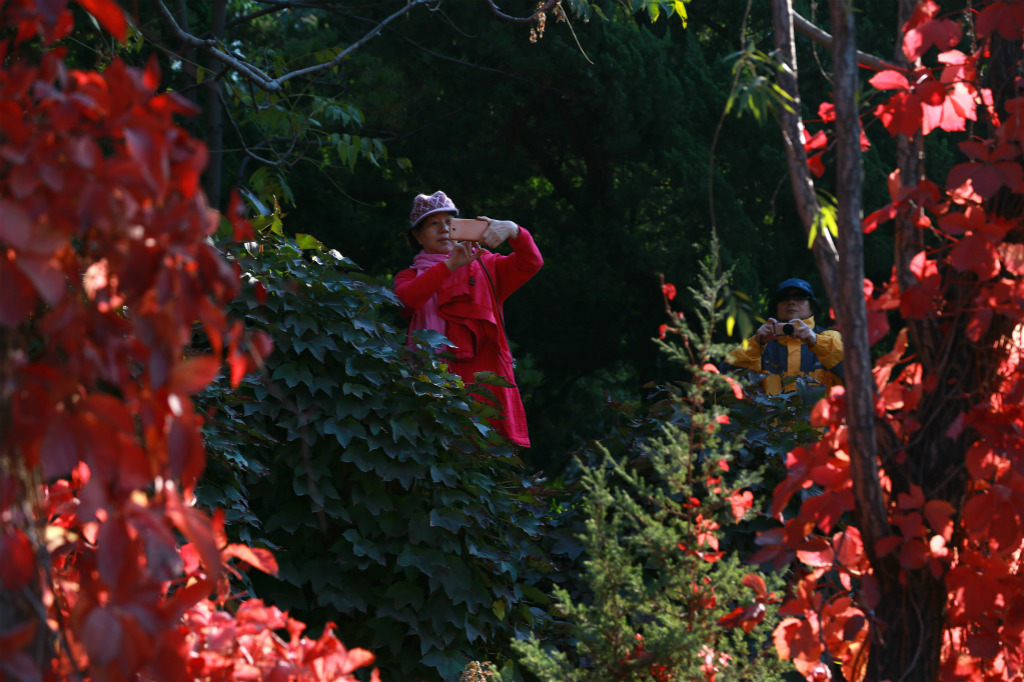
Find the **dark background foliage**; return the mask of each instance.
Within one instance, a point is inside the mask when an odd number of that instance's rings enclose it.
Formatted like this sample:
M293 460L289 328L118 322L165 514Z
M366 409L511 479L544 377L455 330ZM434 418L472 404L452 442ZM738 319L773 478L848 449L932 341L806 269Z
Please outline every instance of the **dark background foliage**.
M688 2L688 25L673 16L651 22L646 13L623 14L619 2L594 3L615 22L571 16L568 23L549 13L541 37L531 42L537 26L498 20L483 2L442 3L413 9L332 69L289 82L281 92L265 94L235 76L220 74L221 95L230 115L217 126L207 117L194 121L198 134L222 140L222 185L244 185L269 204L273 195L282 203L290 230L311 234L385 281L412 260L404 238L412 198L419 192L447 191L465 214L515 220L533 231L547 266L508 302L506 316L535 444L525 456L529 466L556 475L568 461L566 453L605 433L610 425L596 409L608 399L638 398L642 384L673 373L650 343L663 319L658 281L661 272L686 295L714 228L720 238L724 265L736 266L730 290L750 296L749 312L763 314L766 294L780 279L802 275L817 285L813 263L798 231L779 133L767 113L757 116L738 99L726 116L738 55L772 51L770 6L738 0ZM233 50L273 74L314 63L348 45L399 6L382 2L348 13L296 7L252 18L256 5L229 2L224 39ZM150 7L139 6L139 61L154 53L163 64L171 85L206 107L205 90L216 70L198 58L191 60ZM863 50L886 56L892 53L892 4L875 0L864 12ZM828 97L828 52L800 39L801 64L821 63L821 71L802 74L805 103ZM868 206L889 200L879 154L891 144L885 131L869 128L868 135L879 148L866 154ZM870 237L868 276L886 280L891 245L883 235ZM193 34L210 35L214 0L184 2ZM763 95L770 71L740 77L739 90ZM535 4L511 1L501 8L510 15L527 16ZM800 12L827 28L814 3L797 3ZM289 139L300 139L296 154L284 161Z

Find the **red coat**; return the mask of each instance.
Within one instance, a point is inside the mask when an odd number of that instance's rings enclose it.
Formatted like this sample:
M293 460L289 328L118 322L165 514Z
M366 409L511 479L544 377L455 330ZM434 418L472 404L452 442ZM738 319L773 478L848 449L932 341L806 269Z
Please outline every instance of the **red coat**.
M486 251L470 265L451 272L444 263L440 262L419 274L413 269L404 270L395 276L394 289L410 317L434 295L438 295L439 311L446 324L445 335L452 341L456 358L450 368L468 383L473 381L474 372L491 371L515 384L511 354L502 327L502 306L507 297L539 271L543 264L543 259L529 232L520 226L519 236L508 240L514 252L507 256ZM512 442L526 447L530 445L526 417L518 389L489 386L501 402L503 417L491 421L495 428ZM487 270L494 285L494 294L482 268Z

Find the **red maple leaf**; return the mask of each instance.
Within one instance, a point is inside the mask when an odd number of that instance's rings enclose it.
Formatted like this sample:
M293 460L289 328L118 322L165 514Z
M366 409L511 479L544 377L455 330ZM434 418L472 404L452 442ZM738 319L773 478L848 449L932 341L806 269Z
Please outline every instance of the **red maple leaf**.
M962 187L969 183L974 192L984 200L992 197L1004 186L1016 191L1024 190L1024 175L1020 163L1020 148L1014 143L1003 143L991 148L984 143L972 139L960 143L959 147L972 161L958 164L952 168L947 178L947 187L952 191L962 191Z
M911 92L897 92L884 102L876 107L873 113L879 118L892 137L901 134L911 138L921 127L923 119L923 105L921 99L915 94Z
M995 31L999 32L1004 38L1011 40L1020 40L1021 28L1024 23L1024 8L1017 2L994 2L981 10L975 20L975 30L979 38L985 38Z
M940 51L945 51L957 45L963 36L959 24L947 19L929 19L906 31L903 42L903 51L908 60L912 63L918 59L929 49L933 46L937 47Z

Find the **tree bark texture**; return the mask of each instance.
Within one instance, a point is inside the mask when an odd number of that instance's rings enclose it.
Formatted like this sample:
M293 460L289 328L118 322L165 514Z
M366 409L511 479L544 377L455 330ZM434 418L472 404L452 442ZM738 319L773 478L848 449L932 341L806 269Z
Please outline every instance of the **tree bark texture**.
M205 67L207 72L205 83L206 103L204 109L206 116L206 141L209 153L209 159L204 178L204 188L210 205L219 210L224 210L221 200L221 189L223 137L224 126L223 117L224 113L219 94L220 83L217 75L224 65L212 56L207 55ZM224 38L227 9L227 0L213 0L211 10L211 31L214 41L219 42Z

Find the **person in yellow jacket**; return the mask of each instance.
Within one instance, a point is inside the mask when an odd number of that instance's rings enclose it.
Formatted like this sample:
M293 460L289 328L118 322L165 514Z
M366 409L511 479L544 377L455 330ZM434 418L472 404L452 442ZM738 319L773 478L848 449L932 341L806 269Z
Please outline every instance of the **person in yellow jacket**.
M793 383L784 383L783 377L805 376L829 387L843 384L843 343L840 332L815 325L814 315L820 312L820 305L809 282L793 277L780 283L773 298L774 317L770 317L744 345L731 351L723 364L723 369L742 368L765 374L760 384L769 396L795 390Z

